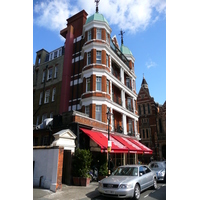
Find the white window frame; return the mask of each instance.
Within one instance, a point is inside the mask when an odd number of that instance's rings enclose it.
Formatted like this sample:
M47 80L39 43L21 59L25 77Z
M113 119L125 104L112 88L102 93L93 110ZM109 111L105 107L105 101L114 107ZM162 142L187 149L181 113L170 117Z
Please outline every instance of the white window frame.
M96 39L102 39L101 30L102 29L97 28L96 31Z
M106 56L106 66L109 67L109 57L107 53Z
M90 78L87 78L86 81L86 92L90 91Z
M102 80L100 76L99 78L97 75L96 80L96 91L101 91L102 90L101 85Z
M99 121L102 121L102 106L100 105L96 105L96 110L95 108L96 112L95 115L95 119Z
M132 129L133 132L133 127L132 120L130 118L128 121L129 130L130 134Z
M102 64L100 63L102 63L101 58L101 51L96 51L96 63Z
M90 111L90 106L88 105L89 106L85 106L85 114L88 114L89 117Z
M59 67L55 66L54 77L55 78L57 78L58 68Z
M87 65L91 64L91 52L88 52L87 55Z
M87 39L88 41L92 39L92 33L91 28L88 32L88 38Z
M108 95L109 93L109 80L107 80L106 83L106 88Z
M60 48L59 51L59 56L63 55L62 54L62 48Z
M43 96L43 92L40 92L40 94L39 105L41 105Z
M46 73L45 69L43 72L42 81L43 82L44 82Z
M55 101L56 88L53 88L52 95L52 102Z
M54 51L54 58L55 58L59 57L58 56L57 57L58 53L57 51Z
M51 79L52 79L52 74L53 70L52 67L48 69L47 74L47 81Z
M45 93L44 103L47 104L45 103L49 103L50 91L51 90L46 90Z

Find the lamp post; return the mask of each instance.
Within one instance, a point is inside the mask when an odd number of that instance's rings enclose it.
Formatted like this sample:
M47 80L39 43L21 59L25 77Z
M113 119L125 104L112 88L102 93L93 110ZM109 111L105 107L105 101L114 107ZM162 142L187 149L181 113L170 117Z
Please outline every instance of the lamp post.
M110 111L110 108L109 108L107 113L105 114L107 114L108 126L108 149L107 147L108 155L108 173L110 176L110 156L111 146L110 135L110 131L109 127L110 123L110 119L112 114Z

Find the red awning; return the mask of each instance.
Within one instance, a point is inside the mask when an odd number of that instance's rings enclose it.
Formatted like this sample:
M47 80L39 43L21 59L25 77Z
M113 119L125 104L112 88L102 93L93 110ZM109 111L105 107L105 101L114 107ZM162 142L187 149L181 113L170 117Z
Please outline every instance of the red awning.
M129 153L133 153L142 154L143 152L142 148L141 148L129 140L128 138L117 135L112 134L112 138L113 137L129 149Z
M144 154L152 154L153 152L153 151L138 141L131 138L128 138L128 140L129 140L136 145L141 148Z
M79 129L81 130L86 134L96 143L101 147L101 152L107 152L108 140L108 134L96 131L86 129L82 128ZM129 149L113 137L110 134L110 139L112 143L111 152L112 153L128 153Z

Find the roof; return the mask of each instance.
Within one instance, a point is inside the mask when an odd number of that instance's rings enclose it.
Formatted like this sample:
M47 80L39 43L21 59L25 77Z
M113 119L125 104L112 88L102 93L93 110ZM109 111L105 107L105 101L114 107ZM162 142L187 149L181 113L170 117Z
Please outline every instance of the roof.
M106 22L109 26L108 22L102 14L96 13L94 14L88 18L87 17L86 24L87 24L91 22L92 21L97 21Z
M132 52L129 50L130 49L122 44L120 48L121 52L126 55L128 54L132 55Z
M144 77L143 78L142 85L144 84L148 84L147 83Z

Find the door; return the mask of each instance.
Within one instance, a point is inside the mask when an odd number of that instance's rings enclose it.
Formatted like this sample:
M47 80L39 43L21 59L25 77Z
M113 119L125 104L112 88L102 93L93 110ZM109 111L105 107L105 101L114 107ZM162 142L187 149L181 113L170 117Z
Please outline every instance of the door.
M64 150L63 162L63 166L62 179L62 183L69 185L71 184L71 178L72 180L71 173L71 163L72 161L71 150Z

